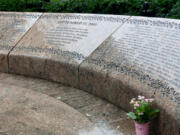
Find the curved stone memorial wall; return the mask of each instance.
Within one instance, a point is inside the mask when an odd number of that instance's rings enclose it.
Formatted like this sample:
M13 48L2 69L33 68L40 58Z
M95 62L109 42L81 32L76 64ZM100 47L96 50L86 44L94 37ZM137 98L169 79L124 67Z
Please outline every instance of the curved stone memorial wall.
M41 78L58 82L87 91L105 99L119 106L128 111L130 110L129 103L130 99L138 95L144 95L148 97L154 97L156 105L161 109L160 116L155 122L157 127L155 128L158 135L180 135L180 20L153 18L106 15L80 14L54 14L46 13L41 15L41 13L7 13L1 12L0 17L0 71L24 75ZM18 16L16 24L11 25L4 20L14 20ZM19 20L19 18L24 18Z

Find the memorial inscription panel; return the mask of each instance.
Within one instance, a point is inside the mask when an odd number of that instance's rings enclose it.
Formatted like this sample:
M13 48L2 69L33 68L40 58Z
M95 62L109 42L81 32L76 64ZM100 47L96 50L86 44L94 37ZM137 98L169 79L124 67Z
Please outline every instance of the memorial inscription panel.
M47 59L47 61L35 68L33 68L32 72L28 72L29 69L23 67L24 71L26 69L23 74L29 73L32 75L36 75L40 74L44 77L41 78L50 78L55 81L66 82L65 80L68 80L72 82L77 82L70 79L71 78L77 79L78 65L88 56L105 40L121 25L130 17L124 16L98 15L84 14L52 14L44 13L38 21L19 43L10 55L11 56L28 56L34 58L40 58ZM15 60L12 61L10 57L10 66L12 72L22 72L15 67L22 67L13 61ZM38 65L39 62L33 65ZM62 71L55 71L60 69ZM21 63L19 58L18 61Z
M81 64L82 73L84 68L89 68L89 70L100 70L98 72L107 71L108 76L113 76L119 78L121 78L124 82L125 78L119 77L124 75L130 77L141 82L140 86L137 82L133 88L141 90L145 89L146 86L151 87L154 91L158 90L165 95L169 96L170 98L178 104L180 104L180 21L178 20L163 19L155 18L132 17L113 34L111 38L94 52L86 61ZM80 84L82 84L82 89L85 88L83 80L86 80L84 73L80 74L81 79ZM132 83L134 82L129 80L127 83ZM94 81L92 85L96 84ZM153 95L153 91L152 93L149 95ZM81 67L80 70L81 73Z
M38 13L24 13L6 12L0 12L0 71L7 71L7 58L6 58L11 49L12 49L21 38L30 28L40 16L42 14Z
M173 85L173 87L176 87L179 91L180 87L180 28L171 26L171 21L169 25L165 26L165 29L160 23L160 26L148 26L148 24L137 26L139 25L130 25L125 27L124 25L123 29L120 29L125 32L119 32L118 32L114 35L115 39L112 43L112 45L116 47L122 55L123 55L133 64L140 67L142 69L148 74L166 82L169 84ZM125 31L129 31L128 32L127 34ZM119 37L121 38L116 38Z
M146 74L152 77L152 79L158 80L163 82L166 87L164 92L174 95L173 99L180 103L180 95L177 93L180 93L180 21L173 20L157 19L151 19L153 20L143 18L139 19L139 18L132 17L123 28L112 36L116 39L112 42L112 46L116 47L119 51L119 53L125 57L132 65L134 65ZM158 85L157 88L161 88Z
M81 55L84 57L86 57L92 52L110 35L123 23L125 22L128 17L124 16L111 16L80 14L44 14L41 18L32 29L26 36L18 45L16 49L18 52L18 50L22 50L26 51L27 49L29 54L36 52L36 54L42 54L44 50L45 51L49 50L50 53L57 53L57 55L65 55L62 53L76 53L77 55ZM79 57L76 61L76 62L80 63L83 59L79 62ZM57 51L52 51L55 50Z

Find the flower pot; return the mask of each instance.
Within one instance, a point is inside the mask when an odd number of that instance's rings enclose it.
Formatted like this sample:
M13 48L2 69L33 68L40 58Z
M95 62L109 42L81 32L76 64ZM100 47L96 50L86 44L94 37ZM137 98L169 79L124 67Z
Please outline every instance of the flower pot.
M149 135L150 122L148 122L144 124L142 124L135 122L136 134L137 135Z

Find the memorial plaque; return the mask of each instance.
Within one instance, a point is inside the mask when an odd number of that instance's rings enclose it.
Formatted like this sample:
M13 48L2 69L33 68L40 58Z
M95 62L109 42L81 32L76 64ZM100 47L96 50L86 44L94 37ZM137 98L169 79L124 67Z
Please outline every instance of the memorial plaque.
M34 76L40 76L43 78L49 79L60 82L76 86L78 82L78 67L81 62L90 54L105 40L121 25L126 21L128 17L124 16L110 16L83 14L47 14L49 13L43 15L33 27L18 44L14 51L10 55L10 68L11 72L29 75Z
M175 118L179 119L180 101L180 21L176 20L153 18L136 17L132 17L121 27L105 42L89 57L81 64L80 69L80 88L85 89L91 92L109 100L114 103L119 105L125 109L129 110L129 102L131 98L141 94L145 95L149 97L155 97L157 104L162 104L162 108L164 109ZM178 130L172 125L165 122L167 130L162 126L160 130L165 134L174 134L172 133ZM162 121L169 119L169 117L164 118L165 114L161 114ZM170 133L168 132L174 130Z
M8 54L13 48L16 44L30 28L35 22L39 17L42 14L38 13L24 13L6 12L0 12L0 71L7 72L8 68L7 57Z

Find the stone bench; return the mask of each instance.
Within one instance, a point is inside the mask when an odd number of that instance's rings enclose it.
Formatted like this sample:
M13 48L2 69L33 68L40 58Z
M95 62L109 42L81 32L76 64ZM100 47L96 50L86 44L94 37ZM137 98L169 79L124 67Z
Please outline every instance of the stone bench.
M6 72L45 79L57 82L87 91L105 99L128 111L130 110L129 103L130 99L138 95L143 95L149 97L154 97L156 105L161 109L160 116L157 121L157 134L168 135L180 135L180 20L126 16L78 14L22 13L0 12L0 72Z

